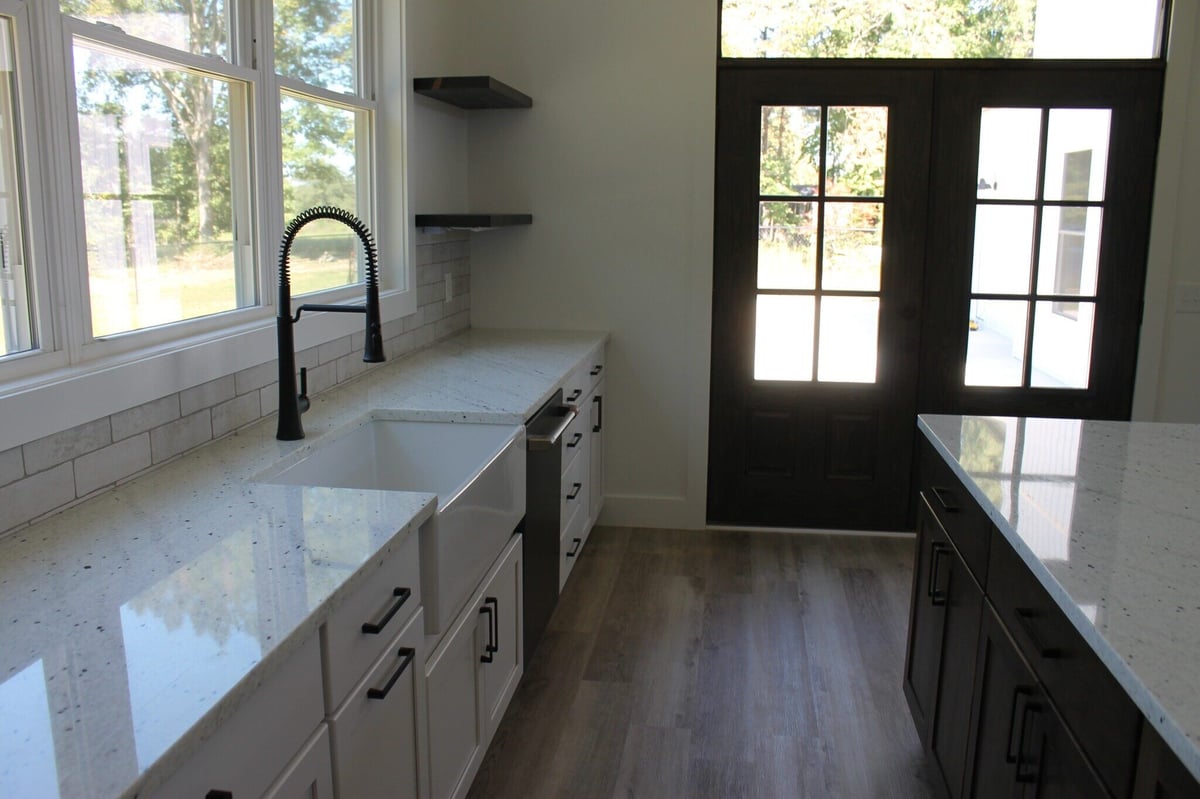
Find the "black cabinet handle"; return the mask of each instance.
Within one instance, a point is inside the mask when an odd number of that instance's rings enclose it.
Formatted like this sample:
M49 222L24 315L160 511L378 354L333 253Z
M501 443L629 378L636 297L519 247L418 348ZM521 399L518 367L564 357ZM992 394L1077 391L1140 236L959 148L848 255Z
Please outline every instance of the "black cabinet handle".
M578 496L582 488L582 483L577 482L572 483L572 488L571 492L566 495L566 500L575 500Z
M1028 702L1021 714L1020 732L1018 738L1015 767L1015 778L1017 783L1034 784L1038 782L1044 747L1039 747L1037 760L1029 763L1024 762L1024 752L1026 731L1033 726L1027 724L1027 720L1031 715L1036 717L1042 713L1042 705L1032 702ZM1032 765L1032 770L1028 771L1024 770L1026 765Z
M590 372L590 375L593 376L599 375L605 367L601 364L594 366Z
M411 596L411 589L400 587L395 587L392 594L398 600L393 603L380 620L376 622L364 622L361 627L362 633L373 635L379 634Z
M1006 763L1013 764L1018 763L1020 756L1021 738L1018 738L1015 751L1013 745L1013 734L1016 727L1017 710L1021 705L1021 699L1030 697L1034 694L1032 687L1019 685L1014 688L1010 709L1010 715L1006 740ZM1022 737L1024 726L1024 711L1022 711Z
M485 605L491 605L493 612L491 616L492 626L489 630L489 636L491 640L489 647L489 651L494 654L499 652L499 609L497 597L487 597L485 600Z
M1059 648L1044 645L1037 634L1034 625L1036 614L1032 608L1015 608L1015 614L1018 625L1042 659L1056 659L1061 657L1062 653Z
M494 619L494 611L490 605L485 604L479 611L481 615L486 613L489 619L488 624L488 636L489 640L484 649L484 653L480 657L481 663L492 663L494 659L493 654L493 650L491 642Z
M569 558L577 556L581 546L582 542L581 538L572 538L573 546L572 550L567 553L565 557Z
M937 486L931 486L931 491L937 499L939 503L946 512L951 513L958 513L961 509L954 498L954 493L945 487Z
M204 799L233 799L233 795L231 791L215 789L212 789L207 792Z
M367 698L380 700L385 698L397 681L414 659L415 655L415 649L404 647L397 650L397 656L401 658L400 664L381 689L373 687L368 689L367 694Z
M583 434L577 431L573 436L570 442L566 444L567 448L572 448L576 447L583 438Z
M933 606L942 606L946 604L947 592L937 589L939 565L942 556L951 550L949 545L942 542L934 542L931 547L931 565L927 590L927 594Z
M568 404L576 401L581 397L582 393L582 389L577 388L565 400Z
M603 425L603 409L602 396L598 396L593 397L593 401L597 406L598 415L597 418L597 422L593 427L593 432L597 433L601 432Z

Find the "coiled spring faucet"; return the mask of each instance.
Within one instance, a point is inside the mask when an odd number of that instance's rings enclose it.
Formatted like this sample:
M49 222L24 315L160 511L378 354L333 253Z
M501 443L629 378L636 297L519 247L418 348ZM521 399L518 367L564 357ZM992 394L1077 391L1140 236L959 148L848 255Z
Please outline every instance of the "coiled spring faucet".
M305 369L300 369L300 390L297 392L293 327L304 311L347 313L361 313L365 315L365 341L363 362L374 363L384 361L379 301L377 251L371 235L363 222L345 210L330 206L319 206L302 211L286 226L281 243L278 268L279 276L277 320L279 408L276 438L280 440L297 440L305 437L300 415L309 408ZM292 316L289 255L292 245L301 228L317 219L329 219L341 222L352 229L362 244L366 258L366 303L359 306L304 304Z

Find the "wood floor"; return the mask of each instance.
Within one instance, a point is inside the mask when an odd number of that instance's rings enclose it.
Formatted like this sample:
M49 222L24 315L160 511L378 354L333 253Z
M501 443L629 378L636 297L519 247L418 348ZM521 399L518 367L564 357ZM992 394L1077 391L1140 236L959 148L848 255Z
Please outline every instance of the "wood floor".
M553 797L722 797L931 797L922 753L901 689L913 546L911 539L596 528L574 572L471 789L470 799Z

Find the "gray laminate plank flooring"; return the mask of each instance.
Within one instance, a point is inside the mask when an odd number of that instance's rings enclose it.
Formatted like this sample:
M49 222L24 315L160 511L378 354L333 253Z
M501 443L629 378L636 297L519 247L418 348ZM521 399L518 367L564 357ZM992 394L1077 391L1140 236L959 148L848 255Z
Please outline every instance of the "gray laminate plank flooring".
M469 799L501 799L646 797L650 799L750 797L924 798L931 796L923 755L901 689L913 546L912 539L610 528L598 527L593 533L471 788Z

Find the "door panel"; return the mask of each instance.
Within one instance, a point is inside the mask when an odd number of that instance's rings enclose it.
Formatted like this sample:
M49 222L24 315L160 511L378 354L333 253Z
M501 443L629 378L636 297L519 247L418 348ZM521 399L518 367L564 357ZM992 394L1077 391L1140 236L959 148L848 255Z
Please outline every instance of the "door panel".
M901 529L907 520L916 404L917 354L932 76L928 70L725 69L719 77L717 235L714 274L714 319L709 494L709 521L753 525Z

